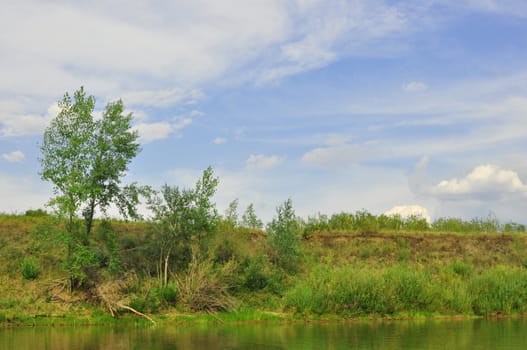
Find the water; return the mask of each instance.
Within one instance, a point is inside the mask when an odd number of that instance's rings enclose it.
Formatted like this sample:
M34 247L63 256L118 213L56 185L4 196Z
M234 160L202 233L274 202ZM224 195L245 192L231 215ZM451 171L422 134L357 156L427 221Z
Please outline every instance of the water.
M201 326L166 326L147 328L99 327L47 327L0 329L0 349L47 349L51 350L60 349L84 350L99 349L246 349L254 350L263 349L446 349L527 349L527 319L507 319L505 320L473 320L373 322L320 324L316 323L304 324L217 325Z

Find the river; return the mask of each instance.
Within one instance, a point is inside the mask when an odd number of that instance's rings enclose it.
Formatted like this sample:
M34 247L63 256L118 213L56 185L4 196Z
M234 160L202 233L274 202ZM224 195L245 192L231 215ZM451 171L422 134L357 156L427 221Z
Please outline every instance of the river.
M67 350L116 349L316 349L449 349L527 349L527 319L511 319L491 320L477 319L475 320L440 320L373 322L269 324L218 325L198 326L165 325L154 327L103 327L95 326L73 327L54 327L8 328L0 329L0 349L24 350L29 349Z

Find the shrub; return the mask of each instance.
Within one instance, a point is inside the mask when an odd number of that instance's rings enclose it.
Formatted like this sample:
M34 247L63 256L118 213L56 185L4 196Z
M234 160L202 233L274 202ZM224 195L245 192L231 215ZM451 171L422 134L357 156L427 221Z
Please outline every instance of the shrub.
M263 272L264 265L262 259L255 258L248 261L246 266L244 270L244 286L250 291L255 291L260 290L264 288L268 285L268 279L267 275Z
M228 311L234 308L235 304L234 300L229 293L229 286L222 277L222 271L216 273L213 269L213 262L209 260L205 261L200 260L197 247L193 247L190 263L186 272L175 276L176 285L181 303L192 311L205 311L209 312L222 311ZM229 275L229 273L224 271L223 275ZM227 264L223 268L227 268L231 265Z
M177 289L176 285L172 284L167 284L169 285L164 286L159 289L159 293L163 300L168 303L175 303L177 298Z
M235 249L234 244L232 240L228 238L224 238L214 249L213 255L214 257L214 262L218 264L224 264L230 260L235 256Z
M301 253L300 240L300 229L293 208L291 199L289 199L277 208L277 217L272 220L267 229L268 235L268 242L271 249L271 259L277 266L293 273L298 267Z
M35 210L28 210L25 212L25 216L32 217L42 217L50 215L44 210L42 209L37 209Z
M68 272L73 283L72 287L86 287L91 283L95 282L94 280L97 274L97 270L100 266L101 253L89 247L80 244L75 246L71 255L64 262L64 267Z
M24 279L28 280L32 280L37 278L39 276L40 272L40 268L38 262L35 258L24 258L21 265L21 273Z
M129 306L136 310L140 312L146 312L147 302L145 298L141 296L137 296L137 297L131 299Z

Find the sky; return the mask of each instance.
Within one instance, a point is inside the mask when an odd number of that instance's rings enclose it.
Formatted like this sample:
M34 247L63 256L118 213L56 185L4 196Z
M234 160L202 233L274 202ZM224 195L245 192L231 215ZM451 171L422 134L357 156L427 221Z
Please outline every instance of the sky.
M98 111L119 98L134 115L133 128L139 132L142 151L131 163L124 183L133 181L159 188L164 184L191 187L210 164L221 181L214 199L221 213L234 198L239 200L240 213L252 202L258 216L266 222L273 217L276 207L290 197L298 216L367 210L378 215L396 206L421 206L433 217L485 218L491 212L503 221L527 222L527 2L523 0L328 0L286 0L100 1L23 0L0 1L0 212L21 213L28 209L43 208L52 195L52 185L39 179L42 132L58 112L57 101L81 87L96 98Z

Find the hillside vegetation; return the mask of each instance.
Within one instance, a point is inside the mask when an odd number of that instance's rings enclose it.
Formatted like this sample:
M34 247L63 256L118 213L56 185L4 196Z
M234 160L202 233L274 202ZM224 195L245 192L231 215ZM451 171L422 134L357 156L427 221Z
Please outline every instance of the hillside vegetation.
M323 215L304 221L295 217L291 202L287 201L277 210L277 216L265 231L244 227L234 214L214 218L213 224L200 238L159 235L161 222L94 221L94 235L87 237L88 242L68 252L67 236L63 221L42 211L29 211L24 215L0 215L0 321L5 324L41 322L70 323L80 319L86 322L107 322L110 316L127 319L129 314L156 320L191 320L200 315L226 311L230 316L216 316L212 319L323 318L448 316L452 315L489 316L520 314L527 311L527 235L521 232L522 225L509 224L516 232L505 232L505 226L492 219L496 233L482 230L489 220L440 219L430 226L415 217L409 219L378 217L363 211L353 214L337 214L327 220ZM464 232L446 232L444 222L450 222L453 228L464 227ZM387 219L397 225L387 226Z

